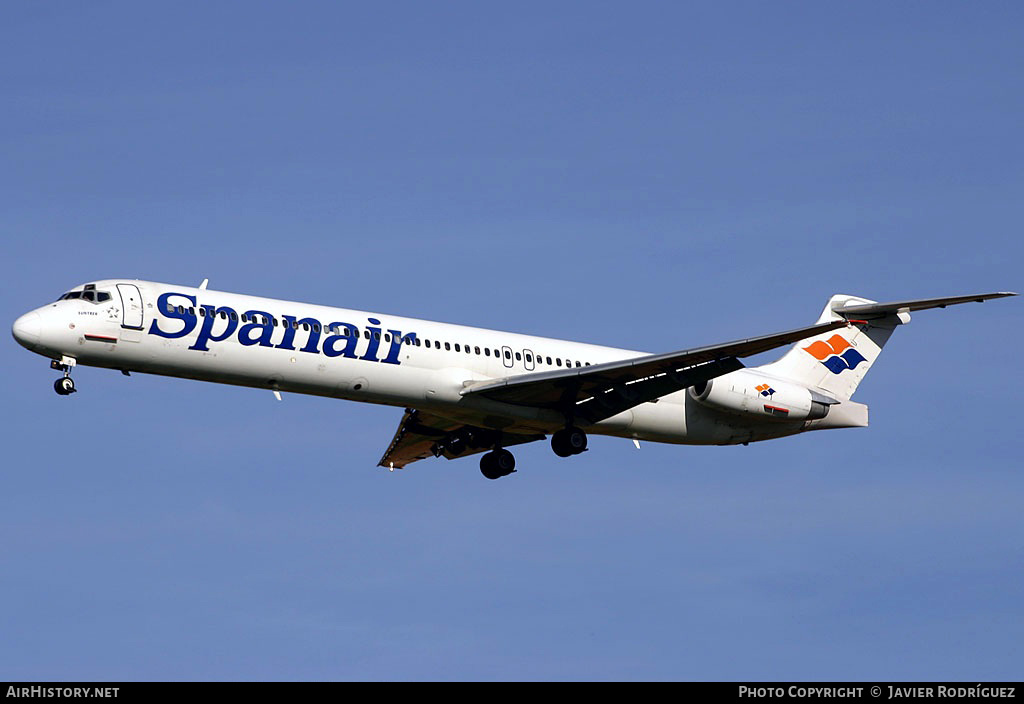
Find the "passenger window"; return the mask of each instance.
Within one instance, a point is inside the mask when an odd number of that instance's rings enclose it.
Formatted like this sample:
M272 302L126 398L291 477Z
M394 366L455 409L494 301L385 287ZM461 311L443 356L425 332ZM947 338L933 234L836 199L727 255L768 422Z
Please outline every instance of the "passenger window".
M558 366L562 366L562 362L561 358L556 358L556 365Z
M445 342L444 345L444 349L448 351L452 350L449 342Z
M490 348L485 348L484 351L485 356L489 357L491 356L491 352Z
M549 355L547 358L546 356L546 362L548 365L552 365L553 364L552 359Z
M528 353L525 355L526 361L527 363L531 363L533 362L532 355Z
M237 313L233 311L230 314L231 321L232 320L237 321Z
M370 334L369 330L364 330L364 338L366 339L370 339Z
M184 314L184 307L180 305L178 306L177 307L177 312L180 314Z
M521 361L522 357L520 352L516 352L515 355L515 357L517 361Z
M456 352L461 352L461 348L459 343L455 343L454 348Z
M474 348L475 354L480 355L481 353L480 346L479 348L478 346Z
M576 367L580 367L581 365L582 364L578 361L576 361L575 364Z
M205 308L201 307L199 309L199 313L200 317L205 317L206 312Z

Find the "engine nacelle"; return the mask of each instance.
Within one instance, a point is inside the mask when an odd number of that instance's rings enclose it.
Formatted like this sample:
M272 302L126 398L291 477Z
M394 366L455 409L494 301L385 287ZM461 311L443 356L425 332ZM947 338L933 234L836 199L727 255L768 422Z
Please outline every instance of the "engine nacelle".
M823 418L828 414L829 405L814 398L810 390L797 384L769 378L745 370L740 372L729 374L689 388L688 392L693 399L702 405L721 411L752 418L786 421L805 421Z

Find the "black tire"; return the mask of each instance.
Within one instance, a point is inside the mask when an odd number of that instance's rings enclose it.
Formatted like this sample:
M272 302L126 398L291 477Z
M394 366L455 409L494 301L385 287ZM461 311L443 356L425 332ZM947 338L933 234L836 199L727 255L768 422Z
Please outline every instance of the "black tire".
M587 437L586 433L578 428L570 427L556 432L552 435L551 442L551 446L556 455L563 458L582 453L587 449Z
M515 459L513 454L506 449L494 450L494 463L501 476L507 476L515 471Z
M484 477L493 480L500 478L503 474L500 474L495 462L494 453L490 452L482 455L480 462L480 470Z
M499 449L491 452L487 453L481 457L480 464L481 473L487 478L493 480L509 475L515 471L515 460L513 454L507 450Z
M560 430L551 435L551 448L556 455L563 458L567 458L573 454L571 449L567 444L564 430Z
M63 377L57 379L54 384L54 389L58 395L67 396L76 391L73 380L69 377Z
M587 437L586 433L578 428L573 427L566 430L566 444L571 450L572 454L579 454L583 452L587 449Z

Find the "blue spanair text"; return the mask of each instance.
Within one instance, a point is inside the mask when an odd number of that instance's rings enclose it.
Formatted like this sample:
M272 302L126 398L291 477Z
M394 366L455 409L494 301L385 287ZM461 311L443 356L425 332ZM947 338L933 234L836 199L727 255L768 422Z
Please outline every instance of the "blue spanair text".
M290 315L276 316L266 311L251 309L241 313L228 306L200 305L195 296L168 291L159 296L157 304L158 316L153 319L147 334L173 339L185 337L195 332L197 337L188 350L210 351L210 344L232 340L244 346L256 346L288 350L397 365L401 364L399 357L402 344L416 345L417 333L392 329L382 330L380 320L368 316L366 325L359 326L350 322L341 321L323 322L311 317L298 318ZM381 358L381 341L387 347L385 356Z

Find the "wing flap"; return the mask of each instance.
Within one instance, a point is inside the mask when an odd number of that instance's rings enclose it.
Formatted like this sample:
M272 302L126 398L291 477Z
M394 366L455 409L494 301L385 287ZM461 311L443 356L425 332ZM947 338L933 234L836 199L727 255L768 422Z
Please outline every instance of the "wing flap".
M443 456L449 460L491 450L496 444L506 447L544 439L544 434L529 434L502 432L468 425L415 409L406 409L395 435L378 464L389 469L403 468L409 464L424 459ZM446 447L446 439L457 433L461 436L465 449L457 454L451 453Z

